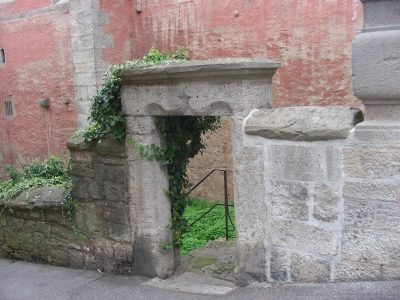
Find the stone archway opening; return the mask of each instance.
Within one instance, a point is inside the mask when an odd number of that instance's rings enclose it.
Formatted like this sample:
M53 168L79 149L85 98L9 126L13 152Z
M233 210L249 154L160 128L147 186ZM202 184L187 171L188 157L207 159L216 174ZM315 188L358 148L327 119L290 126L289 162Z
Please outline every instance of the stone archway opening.
M156 129L154 116L165 115L231 116L231 128L233 167L234 171L236 234L236 254L237 264L235 270L236 285L244 285L253 280L265 280L265 271L267 258L266 223L265 191L264 187L263 150L252 147L246 147L244 143L244 130L243 125L246 118L253 109L267 109L271 107L272 97L272 76L281 64L265 59L236 58L189 62L128 69L119 74L122 80L122 106L127 115L127 135L133 138L137 143L162 145L163 141ZM171 243L171 232L167 228L170 218L170 202L162 190L168 188L166 169L155 162L142 157L133 149L126 147L127 167L127 192L130 209L130 217L132 229L134 273L146 276L164 278L172 275L179 261L178 253L162 249L159 245Z

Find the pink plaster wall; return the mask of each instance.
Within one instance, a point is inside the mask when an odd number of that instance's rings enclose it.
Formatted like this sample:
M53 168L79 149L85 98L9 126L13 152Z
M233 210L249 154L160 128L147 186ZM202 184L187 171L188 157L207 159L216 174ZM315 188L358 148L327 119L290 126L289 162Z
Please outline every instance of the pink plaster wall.
M9 19L0 19L0 47L4 48L6 56L6 64L0 66L0 134L4 164L18 166L23 162L29 162L38 157L42 159L52 154L59 155L66 150L66 142L76 129L76 122L74 102L73 69L72 71L69 12L59 12L40 14L30 17L26 17L14 14L49 5L51 1L17 1L10 4L2 5L0 9L2 15L7 14ZM6 118L4 101L12 100L14 104L14 118ZM50 98L50 108L45 109L38 105L38 101L45 98ZM63 104L67 100L69 104Z

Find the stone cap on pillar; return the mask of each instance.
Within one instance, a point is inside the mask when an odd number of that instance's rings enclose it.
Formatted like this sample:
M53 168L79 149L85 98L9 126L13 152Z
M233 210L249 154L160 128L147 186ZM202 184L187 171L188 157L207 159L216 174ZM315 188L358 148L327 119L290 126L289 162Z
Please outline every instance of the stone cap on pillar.
M364 27L361 32L381 31L388 30L400 30L400 9L399 11L400 4L400 0L360 0L363 2L364 18Z
M192 61L154 65L150 66L136 67L129 69L120 72L119 76L122 80L122 84L138 84L145 83L147 84L165 82L186 81L197 81L202 80L213 81L223 79L265 78L270 78L276 71L280 67L280 63L272 60L260 58L225 58L223 59L216 59Z
M354 37L352 51L353 89L356 96L362 100L365 105L370 105L391 104L396 105L400 104L400 0L362 0L364 9L364 27L361 33Z
M272 76L280 66L279 62L261 58L226 58L200 61L191 61L156 65L141 67L135 67L122 71L118 75L122 81L122 89L121 94L123 111L129 116L176 115L221 116L245 116L253 109L267 109L271 107L272 99Z

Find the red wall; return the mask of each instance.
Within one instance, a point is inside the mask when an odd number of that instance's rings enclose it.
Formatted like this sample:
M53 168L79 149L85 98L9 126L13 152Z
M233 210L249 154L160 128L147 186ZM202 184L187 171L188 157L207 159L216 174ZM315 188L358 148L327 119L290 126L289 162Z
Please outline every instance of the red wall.
M144 56L152 45L165 52L174 51L181 45L191 48L191 59L203 59L221 57L262 57L280 61L282 66L274 77L274 106L313 105L330 105L334 104L360 106L361 102L353 96L351 84L351 41L362 27L362 6L360 0L223 0L142 0L142 13L135 10L137 1L127 0L100 0L100 9L108 15L108 24L103 25L103 33L114 36L114 49L103 49L103 60L115 64ZM0 5L0 46L6 51L6 64L0 67L0 136L4 163L17 165L23 161L30 161L36 157L44 158L51 154L59 154L66 149L65 144L76 127L73 86L73 73L71 57L70 21L68 12L57 12L25 16L24 12L35 12L52 4L51 0L18 0L12 3ZM16 118L6 121L3 102L11 97L15 103ZM50 98L51 107L46 110L38 105L38 99ZM68 100L70 104L64 104L62 100ZM240 15L234 16L236 10Z
M142 1L142 13L137 13L135 9L137 1L111 1L101 0L101 9L110 14L110 24L102 26L104 31L114 35L115 49L102 51L104 60L116 64L129 59L143 57L154 43L162 51L175 51L178 46L182 45L192 49L192 59L203 59L221 57L261 57L280 61L282 66L274 77L274 106L315 105L345 105L360 106L361 102L354 97L351 86L351 43L354 36L360 31L362 24L362 3L358 0L284 0L152 0ZM239 11L239 17L234 16L235 11ZM117 26L123 24L122 28Z
M136 12L136 1L111 1L101 0L101 10L109 14L109 24L103 26L103 32L114 35L114 49L103 49L103 59L113 64L117 64L133 58L138 59L145 55L153 44L164 52L175 51L178 46L186 46L192 50L191 59L203 59L223 57L256 57L267 58L279 61L282 65L273 79L274 107L309 105L346 105L360 107L362 102L353 95L351 83L351 46L353 37L361 30L363 20L362 3L358 0L159 0L142 0L142 13ZM214 168L232 168L229 118L226 119L223 127L208 141L205 153L191 160L188 173L192 181L196 183ZM221 174L216 174L206 180L202 186L191 195L203 198L223 200L223 186ZM233 200L233 186L229 185L229 199ZM237 17L233 14L239 12Z
M9 17L17 14L20 13L28 12L33 10L43 8L48 6L51 4L52 0L19 0L9 3L0 5L0 18Z
M10 19L1 19L0 30L0 47L5 49L6 64L0 67L0 133L4 163L17 166L22 162L29 162L38 157L43 159L51 154L59 155L66 150L66 142L76 129L76 121L74 103L74 97L73 74L71 58L70 23L68 12L60 12L41 14L31 17L21 18L14 14L49 5L51 1L20 1L1 6L1 15ZM15 117L8 120L5 116L5 110L4 101L13 99L15 108L14 112ZM39 99L50 98L50 108L44 109L38 103ZM64 104L63 100L68 100L70 104Z

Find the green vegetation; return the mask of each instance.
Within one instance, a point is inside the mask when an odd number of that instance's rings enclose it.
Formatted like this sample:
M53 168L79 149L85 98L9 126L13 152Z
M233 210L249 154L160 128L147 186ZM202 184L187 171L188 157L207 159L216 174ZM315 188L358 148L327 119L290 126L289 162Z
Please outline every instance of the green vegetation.
M125 116L121 106L121 88L120 79L118 75L121 71L135 67L148 66L156 64L187 61L189 58L188 50L184 47L179 47L175 53L161 54L154 46L149 51L149 53L140 60L129 61L120 65L111 65L104 75L104 83L101 90L93 98L89 99L91 103L90 113L88 118L90 125L85 129L84 138L87 143L107 136L111 134L120 142L124 142L125 138Z
M184 215L186 205L190 202L185 192L190 188L191 184L186 172L189 159L202 152L205 148L204 140L202 138L207 132L212 133L220 126L219 118L215 117L181 116L163 116L157 118L157 126L162 136L166 141L166 148L162 149L154 145L139 145L130 137L127 142L135 149L139 150L141 155L147 157L150 161L154 158L159 161L162 165L168 165L169 190L165 191L169 198L171 203L171 210L172 216L171 223L169 227L173 232L173 245L162 245L164 249L170 249L182 246L182 236L189 228L189 224Z
M171 202L172 217L170 227L173 232L173 245L162 245L166 250L181 246L182 242L181 236L189 227L187 222L183 215L187 202L186 191L191 185L186 173L186 167L190 159L205 149L205 145L202 136L207 132L213 132L220 127L220 119L215 117L179 116L180 117L159 116L157 120L157 126L162 136L166 141L166 148L162 149L154 145L143 146L136 143L132 138L128 139L129 144L150 160L154 158L162 164L168 166L169 191L165 191ZM111 66L105 74L105 82L97 95L90 99L91 103L90 115L88 119L90 123L84 134L84 140L88 142L105 137L111 134L122 143L125 139L125 116L121 106L121 84L118 75L121 71L134 67L146 66L163 63L181 62L189 60L188 49L181 47L174 53L162 54L153 46L147 55L140 60L129 61L121 65Z
M0 183L0 215L7 208L12 211L10 206L12 199L16 197L24 191L30 189L46 187L64 187L63 209L66 213L71 224L72 230L81 238L85 237L77 230L75 222L73 218L75 210L77 206L73 199L72 193L71 172L71 167L69 161L66 166L60 157L51 156L42 162L37 159L31 164L24 164L20 170L8 166L6 167L8 175L10 179Z
M213 240L220 238L225 238L225 211L223 206L218 206L191 227L189 231L185 232L182 236L183 242L180 251L181 257L189 252L202 246ZM183 216L189 224L193 222L215 204L204 201L205 200L194 199L190 206L188 205ZM235 240L235 232L231 223L229 221L229 240ZM234 207L229 207L230 217L233 223L235 222L234 217Z

